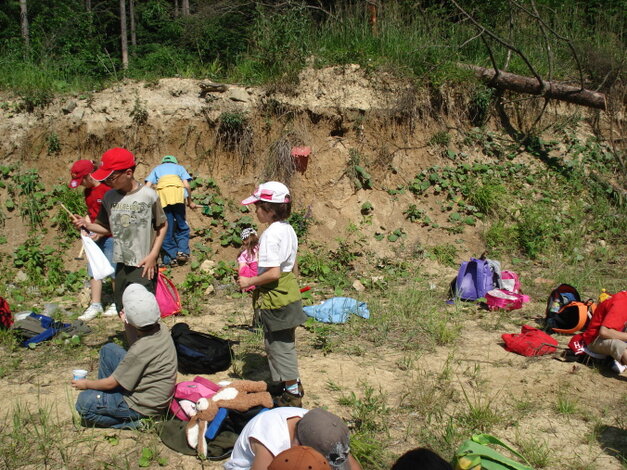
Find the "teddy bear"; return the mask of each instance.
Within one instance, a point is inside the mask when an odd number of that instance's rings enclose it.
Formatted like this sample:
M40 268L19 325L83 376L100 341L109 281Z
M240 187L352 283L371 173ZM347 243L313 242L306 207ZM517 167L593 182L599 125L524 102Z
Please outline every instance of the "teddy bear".
M213 420L217 413L219 408L224 408L244 412L256 406L261 406L272 409L273 403L271 396L267 391L267 384L262 381L241 380L230 383L221 383L222 387L210 398L200 398L196 403L196 414L192 416L186 427L186 435L189 445L197 450L198 455L204 458L207 454L207 445L204 437L209 422Z

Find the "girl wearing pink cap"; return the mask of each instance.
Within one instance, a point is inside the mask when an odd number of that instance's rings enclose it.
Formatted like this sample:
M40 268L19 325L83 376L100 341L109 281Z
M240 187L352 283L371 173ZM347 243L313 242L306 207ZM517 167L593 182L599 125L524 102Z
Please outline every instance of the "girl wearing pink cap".
M292 203L288 188L280 182L267 182L259 186L253 195L242 201L243 205L254 204L258 222L269 225L259 238L258 263L258 275L250 277L240 276L239 283L241 290L256 286L253 296L253 305L263 326L265 344L272 380L281 384L282 393L276 400L276 406L302 406L303 389L300 382L295 344L295 328L306 320L306 316L302 308L300 292L296 279L292 271L296 263L298 240L295 232L286 219L290 216Z

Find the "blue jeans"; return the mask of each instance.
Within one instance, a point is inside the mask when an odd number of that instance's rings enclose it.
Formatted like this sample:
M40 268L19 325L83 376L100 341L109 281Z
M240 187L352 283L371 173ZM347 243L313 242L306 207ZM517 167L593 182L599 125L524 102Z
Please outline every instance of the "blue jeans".
M185 204L182 203L178 204L172 204L163 208L167 219L167 231L162 245L162 249L165 253L163 257L163 262L168 265L172 260L176 258L178 251L189 255L190 251L189 247L190 229L185 218Z
M124 400L123 389L121 387L109 391L87 390L82 391L77 398L76 409L80 415L85 426L92 427L131 429L136 427L144 416L130 408ZM100 349L98 379L109 377L117 367L126 354L126 350L114 343L108 343Z
M116 264L113 261L113 237L103 237L95 242L101 250L105 255L112 267L115 268ZM87 266L87 270L89 277L93 277L91 270L90 264L88 262ZM115 272L108 277L115 278Z

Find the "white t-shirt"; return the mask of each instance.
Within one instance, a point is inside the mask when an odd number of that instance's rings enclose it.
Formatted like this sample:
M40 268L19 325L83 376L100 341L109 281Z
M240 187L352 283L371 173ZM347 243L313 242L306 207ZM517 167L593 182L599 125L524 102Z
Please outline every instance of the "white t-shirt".
M309 411L303 408L287 407L279 407L260 413L248 422L240 434L235 444L230 458L224 465L224 470L249 470L253 463L255 456L251 448L250 438L254 438L262 444L275 456L291 447L291 442L287 422L288 418L297 417L301 418Z
M290 224L285 221L278 221L272 223L262 234L259 241L258 266L258 273L259 275L271 267L280 267L280 272L291 272L295 264L298 247L298 241L296 233Z

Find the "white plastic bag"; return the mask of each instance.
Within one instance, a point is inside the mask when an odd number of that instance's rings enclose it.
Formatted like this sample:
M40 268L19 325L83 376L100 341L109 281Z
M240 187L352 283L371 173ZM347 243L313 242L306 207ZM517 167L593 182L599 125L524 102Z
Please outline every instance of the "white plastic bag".
M85 253L90 266L93 278L97 280L101 280L109 276L114 273L114 268L110 263L106 256L94 241L94 240L87 236L81 235Z

